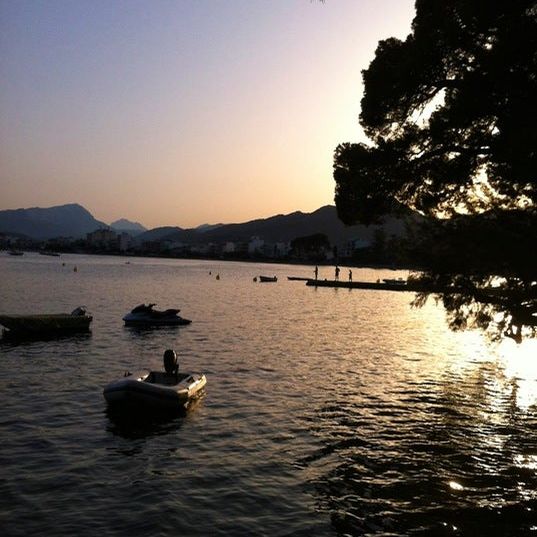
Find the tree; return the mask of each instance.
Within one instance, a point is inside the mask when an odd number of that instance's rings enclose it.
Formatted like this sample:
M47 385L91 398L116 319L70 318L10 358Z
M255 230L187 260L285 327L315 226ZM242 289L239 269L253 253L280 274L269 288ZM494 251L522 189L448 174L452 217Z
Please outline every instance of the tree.
M322 233L317 233L315 234L296 238L291 241L291 250L296 256L316 259L320 259L324 257L326 252L330 247L330 243L328 237Z
M335 198L339 217L347 224L376 222L399 202L437 221L435 227L424 235L421 249L427 270L418 277L430 284L447 309L453 329L475 326L492 331L494 337L510 336L520 342L523 332L536 336L537 317L537 2L528 0L495 1L487 0L417 0L412 32L404 41L392 38L380 42L374 59L363 75L365 91L361 104L360 123L370 140L369 144L342 144L337 147L334 160ZM421 305L429 294L416 297L415 304Z

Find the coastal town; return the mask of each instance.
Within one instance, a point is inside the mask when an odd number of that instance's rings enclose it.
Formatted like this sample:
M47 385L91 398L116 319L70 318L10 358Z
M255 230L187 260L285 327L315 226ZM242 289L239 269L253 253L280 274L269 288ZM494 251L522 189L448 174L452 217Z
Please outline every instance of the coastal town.
M350 259L360 251L364 252L371 249L372 244L362 239L349 240L343 243L332 245L324 234L296 238L290 241L268 242L258 236L252 236L249 240L235 241L187 243L170 239L141 240L127 232L117 232L109 228L102 228L86 234L86 238L62 237L40 240L0 232L0 249L13 253L28 251L35 251L43 253L86 253L110 255L129 255L185 258L262 259L277 261L303 261L330 262L338 258Z

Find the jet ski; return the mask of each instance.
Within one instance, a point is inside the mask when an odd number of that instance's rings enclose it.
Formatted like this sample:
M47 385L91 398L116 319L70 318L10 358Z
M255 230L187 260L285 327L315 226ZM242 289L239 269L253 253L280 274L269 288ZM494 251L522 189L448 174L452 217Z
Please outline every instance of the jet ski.
M126 326L167 326L186 325L191 323L191 320L183 318L178 314L180 310L178 309L169 309L161 311L154 309L155 304L150 303L146 305L144 304L138 305L122 318Z

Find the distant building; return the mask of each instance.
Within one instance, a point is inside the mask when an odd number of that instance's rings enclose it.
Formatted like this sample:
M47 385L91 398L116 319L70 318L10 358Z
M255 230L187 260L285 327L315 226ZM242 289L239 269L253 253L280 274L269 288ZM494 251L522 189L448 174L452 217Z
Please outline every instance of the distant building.
M257 237L252 237L248 244L248 254L252 255L253 254L259 254L263 253L264 240L263 240L256 236Z
M118 248L121 252L124 252L130 249L133 245L133 241L132 237L129 233L123 232L122 231L117 238Z
M242 257L242 256L246 256L248 255L249 247L249 243L247 242L239 242L235 244L235 254Z
M161 252L164 248L162 242L157 240L152 240L154 241L144 241L141 245L141 251L146 254L157 254Z
M289 242L279 242L274 245L274 249L275 257L286 257L290 254L291 247Z
M281 242L276 243L265 243L263 247L263 256L270 258L280 258L288 256L291 248L289 243Z
M44 246L47 248L55 248L68 246L77 240L73 237L69 236L67 237L56 237L52 239L49 239L44 242Z
M211 249L211 245L209 244L197 244L199 245L194 245L191 247L191 251L193 254L200 255L207 255L209 254Z
M180 241L172 240L162 240L161 243L162 250L179 251L184 251L187 245L184 243Z
M116 232L110 229L102 228L87 234L87 241L90 246L98 247L103 248L114 248L117 244L117 236Z

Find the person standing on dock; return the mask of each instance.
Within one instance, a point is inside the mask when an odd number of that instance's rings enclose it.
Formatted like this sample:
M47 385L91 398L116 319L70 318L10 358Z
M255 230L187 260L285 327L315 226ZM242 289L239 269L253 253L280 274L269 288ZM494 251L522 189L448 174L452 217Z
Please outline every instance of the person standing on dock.
M336 266L335 269L335 281L338 281L339 280L339 276L340 270L338 266Z
M316 281L318 278L318 266L315 266L314 272L315 278Z
M349 282L352 282L352 271L353 270L349 269L348 276Z

